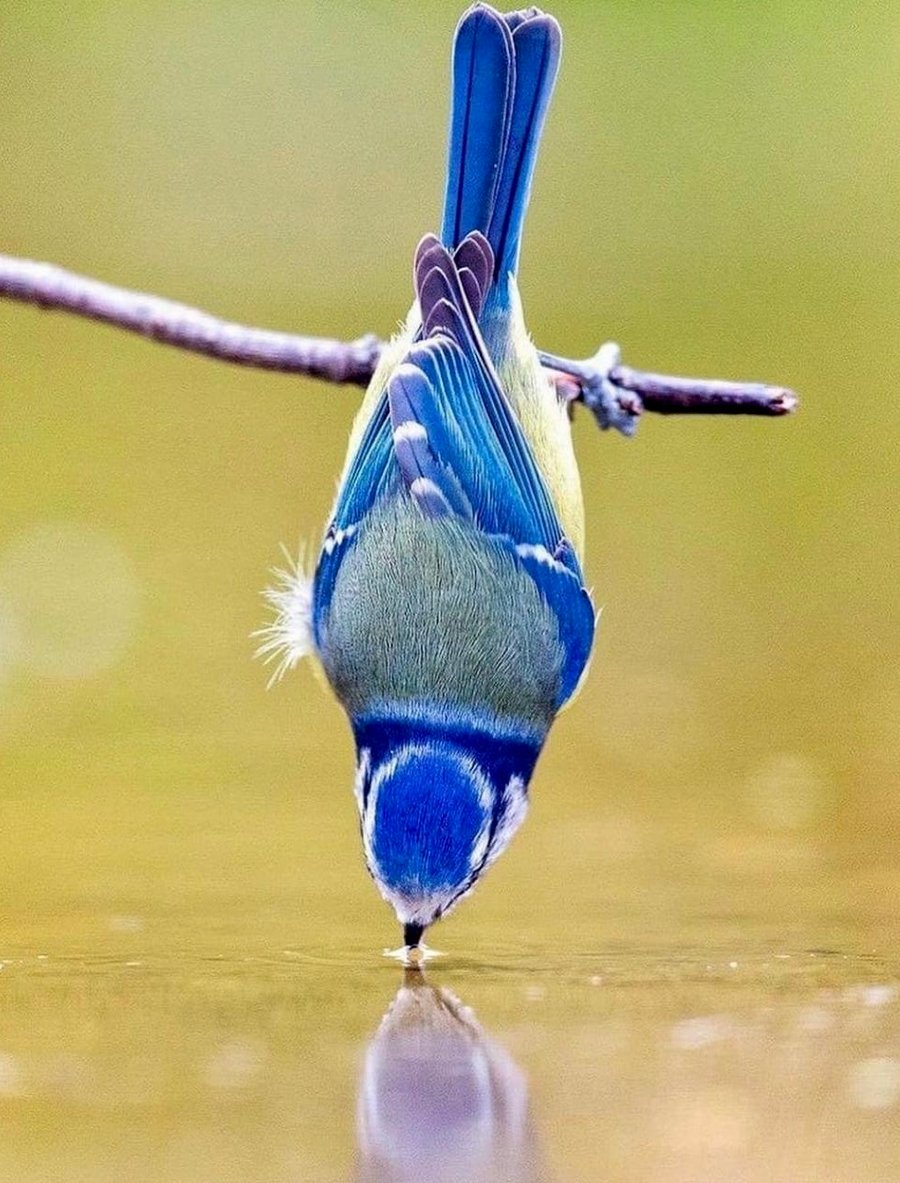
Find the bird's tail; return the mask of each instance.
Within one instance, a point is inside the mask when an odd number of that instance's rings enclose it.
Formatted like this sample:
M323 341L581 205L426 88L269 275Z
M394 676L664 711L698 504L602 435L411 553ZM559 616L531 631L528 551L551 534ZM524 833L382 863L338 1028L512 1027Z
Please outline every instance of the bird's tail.
M447 177L442 234L443 243L452 250L472 231L480 231L489 240L495 260L495 279L517 270L522 226L528 202L537 151L559 64L562 34L556 21L535 7L503 15L479 2L464 15L457 29L453 53L452 100Z

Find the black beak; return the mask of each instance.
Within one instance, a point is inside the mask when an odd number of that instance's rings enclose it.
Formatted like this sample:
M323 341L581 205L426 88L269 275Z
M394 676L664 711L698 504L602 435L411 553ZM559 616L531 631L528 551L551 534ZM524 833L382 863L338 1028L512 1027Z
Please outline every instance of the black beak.
M408 948L418 948L425 930L425 926L420 924L410 923L404 924L403 935L404 945Z

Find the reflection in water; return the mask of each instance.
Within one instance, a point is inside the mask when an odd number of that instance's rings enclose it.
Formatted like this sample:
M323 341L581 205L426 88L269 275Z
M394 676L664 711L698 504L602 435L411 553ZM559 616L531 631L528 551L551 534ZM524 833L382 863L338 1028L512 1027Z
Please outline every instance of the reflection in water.
M538 1162L524 1074L505 1052L487 1038L470 1011L448 990L429 985L420 970L408 970L397 994L367 1050L360 1082L358 1107L359 1181L363 1183L402 1183L427 1180L431 1183L539 1183L547 1178Z

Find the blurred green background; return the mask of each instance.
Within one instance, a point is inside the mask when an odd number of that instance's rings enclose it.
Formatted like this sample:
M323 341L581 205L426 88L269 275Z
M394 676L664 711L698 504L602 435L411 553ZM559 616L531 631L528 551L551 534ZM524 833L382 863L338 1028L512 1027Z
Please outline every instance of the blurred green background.
M543 348L579 357L614 338L630 365L667 372L768 380L797 388L802 411L787 421L646 418L633 442L600 433L585 414L574 425L588 508L588 574L604 614L585 692L557 725L536 777L529 823L484 885L434 937L439 947L498 956L528 950L539 963L618 950L650 965L704 951L836 948L854 955L886 955L900 937L898 527L900 149L900 14L889 5L814 3L559 3L565 58L536 180L520 278L530 328ZM0 861L0 933L10 956L60 958L280 957L284 950L355 950L365 959L396 939L393 920L368 881L357 846L350 738L341 712L303 668L270 692L248 635L266 619L259 593L280 550L319 541L360 391L230 368L66 317L0 304L3 458L0 482L0 780L5 841ZM8 3L0 14L0 249L183 301L242 322L337 337L390 332L410 304L410 255L422 232L438 227L454 4ZM383 1003L343 989L328 1012L336 1029L365 1032ZM67 1003L21 990L7 1038ZM576 1137L566 1178L594 1178L582 1163Z

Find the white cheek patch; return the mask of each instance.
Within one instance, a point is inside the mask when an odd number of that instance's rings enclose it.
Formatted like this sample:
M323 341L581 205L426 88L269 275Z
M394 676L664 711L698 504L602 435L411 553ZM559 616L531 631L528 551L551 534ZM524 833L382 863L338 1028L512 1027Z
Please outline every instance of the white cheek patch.
M394 774L398 766L400 755L398 754L378 765L371 777L364 813L362 817L362 834L365 854L367 862L374 872L376 866L373 847L373 838L376 816L377 803L382 784Z
M472 759L467 759L464 763L465 768L473 783L478 794L479 803L484 813L484 817L475 839L469 861L470 868L474 870L481 866L485 856L490 836L490 829L494 803L494 794L492 786L489 780L477 763Z
M481 866L484 860L490 835L490 824L489 819L482 824L476 838L469 860L470 869L474 871Z
M363 749L360 753L353 787L358 809L362 813L364 802L364 794L365 784L370 772L371 762L371 754L369 749Z
M520 776L513 776L503 790L504 809L501 821L495 832L493 841L484 866L490 866L505 849L525 818L528 807L528 799L524 781Z

